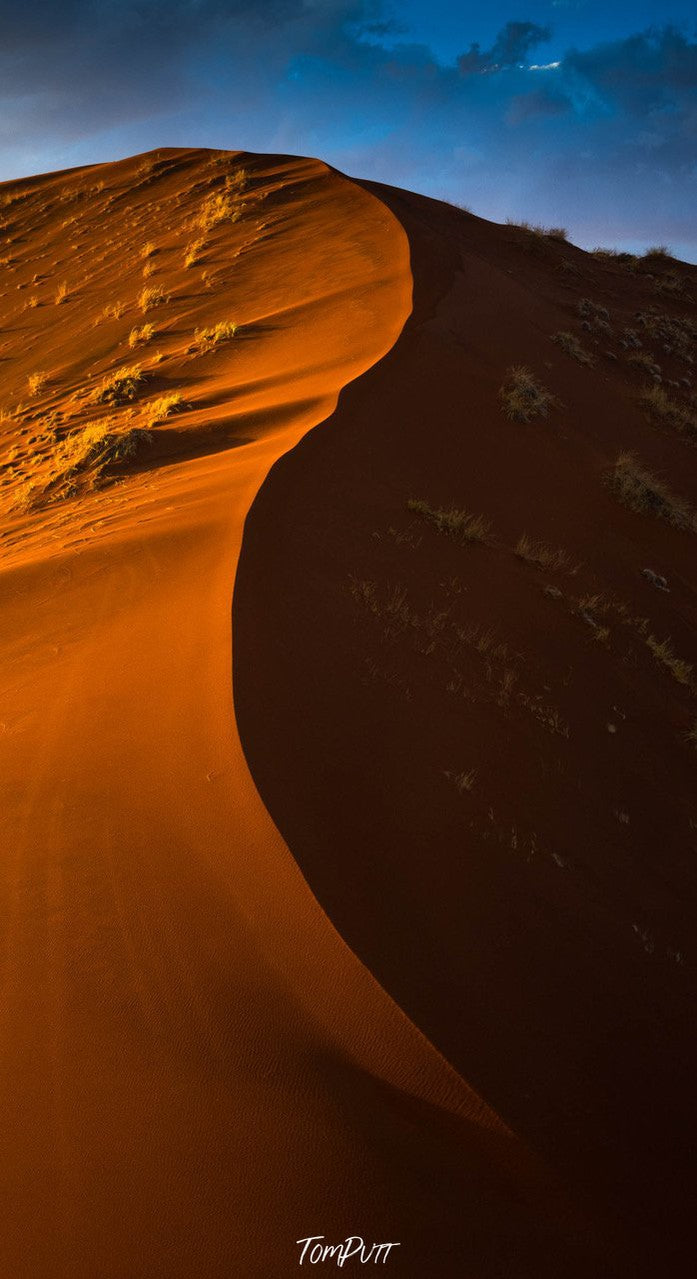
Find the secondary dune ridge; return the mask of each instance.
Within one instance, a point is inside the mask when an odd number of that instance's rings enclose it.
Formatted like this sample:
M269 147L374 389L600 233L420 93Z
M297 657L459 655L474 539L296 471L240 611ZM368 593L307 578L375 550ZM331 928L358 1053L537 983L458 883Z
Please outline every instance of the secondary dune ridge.
M231 693L231 595L246 514L273 462L334 411L339 390L387 354L410 312L409 244L399 223L378 198L316 161L164 150L128 161L4 185L1 357L3 361L2 734L5 849L2 878L2 1271L13 1276L284 1276L298 1269L297 1239L309 1235L400 1241L389 1265L404 1276L588 1274L600 1242L543 1168L420 1032L343 942L308 887L257 792L238 738ZM278 739L280 755L294 756L298 743ZM262 696L258 716L270 724L274 710Z

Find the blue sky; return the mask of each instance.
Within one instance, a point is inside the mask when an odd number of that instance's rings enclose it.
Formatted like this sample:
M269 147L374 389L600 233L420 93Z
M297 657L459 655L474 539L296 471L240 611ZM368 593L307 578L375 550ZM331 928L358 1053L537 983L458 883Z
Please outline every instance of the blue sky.
M566 226L576 243L637 249L663 242L689 261L697 258L697 23L691 6L678 2L583 0L492 0L485 6L447 0L105 0L36 0L26 7L0 0L0 179L107 159L161 146L193 145L316 154L346 171L453 200L497 221L509 217Z

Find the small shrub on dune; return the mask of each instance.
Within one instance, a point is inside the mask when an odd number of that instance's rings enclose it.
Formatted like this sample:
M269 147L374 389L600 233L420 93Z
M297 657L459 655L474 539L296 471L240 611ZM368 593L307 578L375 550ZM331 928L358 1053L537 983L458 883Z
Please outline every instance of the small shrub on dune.
M140 364L122 368L107 376L95 392L93 397L95 402L119 405L131 402L136 399L142 388L145 379Z
M597 331L606 334L611 334L610 314L607 308L586 297L579 299L577 310L583 321L583 327L591 331Z
M674 652L669 639L658 641L654 635L648 635L646 643L656 660L667 669L676 681L689 687L692 681L693 665L678 657Z
M667 485L642 466L633 453L623 453L618 458L613 469L606 478L611 490L618 500L630 509L637 512L653 514L682 529L695 529L694 516L688 504L671 492Z
M47 373L41 371L31 374L27 379L28 392L31 397L38 395L44 388L48 379Z
M139 345L147 343L154 337L155 331L154 327L152 323L147 323L141 326L136 326L131 329L128 340L129 346L132 349Z
M490 525L482 515L473 515L464 510L455 508L434 508L421 499L410 499L407 503L407 508L433 524L437 531L463 542L485 542L490 531Z
M571 332L561 331L553 335L552 340L568 355L581 364L589 367L594 364L593 356L581 346L576 337Z
M204 245L204 240L200 238L190 243L186 250L184 260L184 266L188 269L198 264L201 260L201 251Z
M65 439L55 454L55 469L58 477L69 477L93 464L100 469L111 463L132 459L142 446L151 442L151 434L146 430L134 427L120 432L111 430L103 423L91 423Z
M514 549L515 555L535 567L549 571L569 569L570 563L567 553L561 548L553 549L541 542L532 540L524 532L519 539Z
M122 301L118 301L108 305L106 305L102 313L102 317L106 320L112 319L116 320L120 319L126 309L125 305Z
M209 232L212 228L224 221L235 222L241 217L245 207L239 197L246 184L246 175L244 170L238 170L235 175L228 176L222 189L209 195L204 202L195 221L195 226L205 233Z
M238 325L231 321L222 321L213 326L195 330L193 344L189 349L197 351L202 354L211 350L221 343L232 339L238 331Z
M627 358L627 363L631 366L636 368L650 377L657 378L661 376L661 366L656 363L651 355L645 351L633 351Z
M669 396L663 387L655 385L643 391L640 398L643 406L651 419L662 423L693 438L697 438L697 415L694 411L674 400Z
M527 423L537 417L546 417L551 409L556 403L555 397L544 387L536 381L530 370L523 366L513 366L507 371L506 380L499 393L505 415L511 420Z
M140 309L144 313L158 306L166 304L169 300L168 296L160 286L154 285L143 289L139 296L138 302Z
M540 239L550 239L561 242L568 241L568 233L566 229L562 227L552 227L546 228L540 225L534 225L526 221L517 222L513 219L508 218L507 225L514 227Z
M674 259L667 245L652 246L646 249L643 255L643 261L657 265L671 263Z
M172 392L159 397L144 406L145 419L149 428L154 427L171 415L183 409L181 394Z
M62 282L58 287L55 296L55 303L59 305L65 302L69 295L69 290L67 282Z

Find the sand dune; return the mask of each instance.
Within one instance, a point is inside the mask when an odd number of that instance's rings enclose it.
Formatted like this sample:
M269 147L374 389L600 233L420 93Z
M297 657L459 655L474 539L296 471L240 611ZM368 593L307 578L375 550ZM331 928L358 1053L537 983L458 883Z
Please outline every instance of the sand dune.
M0 1269L11 1276L286 1276L298 1270L298 1238L396 1240L392 1271L409 1276L596 1274L593 1249L603 1250L609 1273L613 1246L496 1114L450 1065L340 936L305 880L256 787L237 732L231 673L231 600L247 512L273 464L319 422L330 432L339 391L387 356L410 313L412 284L408 236L382 199L313 161L167 150L124 162L5 185L0 358L3 366L2 695L0 718L4 844L1 896L3 1194ZM277 691L268 669L266 624L245 612L244 653L254 666L256 711L267 745L275 733ZM280 778L306 748L294 733L274 740ZM274 567L251 560L245 578L265 599Z

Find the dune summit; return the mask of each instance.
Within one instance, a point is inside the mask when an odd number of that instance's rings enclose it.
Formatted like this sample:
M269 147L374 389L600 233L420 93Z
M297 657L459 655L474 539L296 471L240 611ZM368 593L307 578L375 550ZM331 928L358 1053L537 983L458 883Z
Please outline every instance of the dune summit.
M0 1266L8 1276L284 1276L297 1273L301 1240L364 1241L396 1275L458 1277L636 1275L646 1258L680 1253L688 1184L695 1057L692 874L695 835L693 351L695 270L660 257L633 262L594 257L534 230L495 227L436 202L346 179L316 160L166 149L120 162L5 184L0 190L3 253L0 295L2 628L0 733L5 851L0 879L3 1193Z

